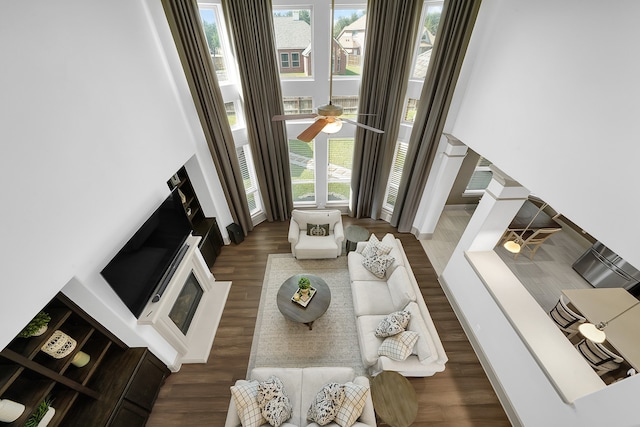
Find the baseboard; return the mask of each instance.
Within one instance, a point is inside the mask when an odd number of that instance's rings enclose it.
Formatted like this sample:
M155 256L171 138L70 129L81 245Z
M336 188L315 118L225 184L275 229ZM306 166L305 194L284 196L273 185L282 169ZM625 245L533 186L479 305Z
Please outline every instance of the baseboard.
M518 416L508 396L494 370L490 362L476 338L472 328L463 312L457 303L453 295L450 291L445 279L439 275L438 280L450 304L478 358L507 416L514 427L524 427L524 425Z

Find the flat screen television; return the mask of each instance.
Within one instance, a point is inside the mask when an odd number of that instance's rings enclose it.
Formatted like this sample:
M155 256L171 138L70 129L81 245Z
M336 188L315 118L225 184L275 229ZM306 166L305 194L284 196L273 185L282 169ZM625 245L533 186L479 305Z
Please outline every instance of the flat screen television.
M166 286L179 262L180 257L186 250L185 242L192 230L191 226L176 188L156 210L101 272L101 274L130 311L138 318L147 304L152 299L157 300Z

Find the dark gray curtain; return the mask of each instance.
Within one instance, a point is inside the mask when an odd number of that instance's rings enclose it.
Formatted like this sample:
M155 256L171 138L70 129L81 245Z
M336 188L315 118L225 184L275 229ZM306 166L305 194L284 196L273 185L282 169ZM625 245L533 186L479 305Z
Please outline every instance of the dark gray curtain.
M398 133L411 64L411 60L421 12L422 0L369 0L367 8L367 32L363 70L359 99L359 112L375 114L375 116L360 116L358 120L368 125L384 130L385 134L379 134L358 128L355 136L352 186L351 212L357 218L368 216L374 219L379 218Z
M278 64L274 36L271 1L267 0L223 0L222 4L231 35L238 63L244 96L244 108L247 124L247 130L267 221L288 220L293 207L288 148L284 122L271 122L272 116L283 114L283 107Z
M197 3L193 0L163 0L162 2L173 36L208 145L234 222L240 225L245 235L253 228L234 142L214 69L210 58L209 51L203 31Z
M391 222L400 232L410 232L433 162L446 119L451 100L480 5L482 0L446 0L422 93L417 108L417 112L410 139L398 194Z

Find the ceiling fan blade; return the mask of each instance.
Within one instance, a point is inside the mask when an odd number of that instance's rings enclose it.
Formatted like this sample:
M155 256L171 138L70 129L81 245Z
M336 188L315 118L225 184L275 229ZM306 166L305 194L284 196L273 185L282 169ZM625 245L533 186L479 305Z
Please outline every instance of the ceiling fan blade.
M384 133L384 131L367 125L365 125L356 121L344 118L341 118L341 120L355 125L360 127L380 134Z
M317 114L313 113L309 114L300 114L280 115L276 115L272 117L272 121L294 120L299 119L314 118L318 116Z
M298 135L297 139L301 141L307 142L311 142L322 130L327 123L331 122L325 118L319 118L299 135Z

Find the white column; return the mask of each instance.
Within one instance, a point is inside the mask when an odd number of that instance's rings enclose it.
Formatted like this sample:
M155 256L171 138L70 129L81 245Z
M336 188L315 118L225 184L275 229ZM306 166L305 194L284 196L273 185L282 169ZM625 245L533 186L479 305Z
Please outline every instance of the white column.
M446 146L443 153L436 158L420 203L413 226L413 233L420 239L427 239L432 237L439 219L444 208L449 194L458 174L467 152L467 146L451 135L447 134L443 134L441 138L441 144L446 140Z
M491 166L493 177L461 238L455 251L476 251L493 250L507 228L531 192L494 166Z

